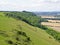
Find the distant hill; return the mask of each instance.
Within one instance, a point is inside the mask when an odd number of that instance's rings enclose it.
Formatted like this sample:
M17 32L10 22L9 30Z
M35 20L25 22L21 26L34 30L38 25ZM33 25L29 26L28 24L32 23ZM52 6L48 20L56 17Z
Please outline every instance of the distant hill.
M36 15L43 16L47 15L52 16L60 15L60 12L34 12Z

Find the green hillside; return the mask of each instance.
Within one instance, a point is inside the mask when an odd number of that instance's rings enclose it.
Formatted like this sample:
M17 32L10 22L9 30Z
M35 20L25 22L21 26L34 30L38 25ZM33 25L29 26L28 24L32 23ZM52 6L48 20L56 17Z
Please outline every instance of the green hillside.
M57 41L51 36L47 33L45 33L47 32L37 27L34 27L22 21L11 17L5 16L4 12L0 12L0 45L60 45L60 43Z

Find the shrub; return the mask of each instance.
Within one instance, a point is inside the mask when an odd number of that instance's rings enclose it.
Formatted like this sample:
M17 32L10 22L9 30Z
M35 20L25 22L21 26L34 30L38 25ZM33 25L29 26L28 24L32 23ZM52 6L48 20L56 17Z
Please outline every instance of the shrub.
M27 36L27 40L30 41L31 41L29 36L28 38Z
M31 41L30 38L31 37L27 37L25 41L26 42L27 42Z
M16 40L19 41L19 39L20 38L16 37Z
M26 33L24 32L22 32L22 35L27 37Z
M17 31L17 34L21 35L23 33L21 31Z
M6 41L9 43L7 44L12 44L14 43L10 40Z
M27 37L26 33L21 31L18 31L17 34L22 35L26 37Z

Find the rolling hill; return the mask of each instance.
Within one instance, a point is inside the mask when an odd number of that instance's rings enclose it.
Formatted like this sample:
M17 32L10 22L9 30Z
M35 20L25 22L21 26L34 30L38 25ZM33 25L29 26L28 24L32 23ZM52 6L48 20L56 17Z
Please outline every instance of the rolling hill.
M0 12L0 45L60 45L60 43L57 41L51 36L47 33L45 33L47 32L37 27L32 26L23 21L16 19L12 17L5 16L4 12Z

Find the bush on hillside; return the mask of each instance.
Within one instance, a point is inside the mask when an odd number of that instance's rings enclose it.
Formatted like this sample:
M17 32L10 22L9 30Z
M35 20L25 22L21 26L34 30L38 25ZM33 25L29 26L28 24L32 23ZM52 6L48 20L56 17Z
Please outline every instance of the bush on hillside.
M6 41L9 43L7 44L12 44L14 43L10 40Z
M26 33L21 31L17 31L18 36L19 35L22 35L26 37L27 37Z

